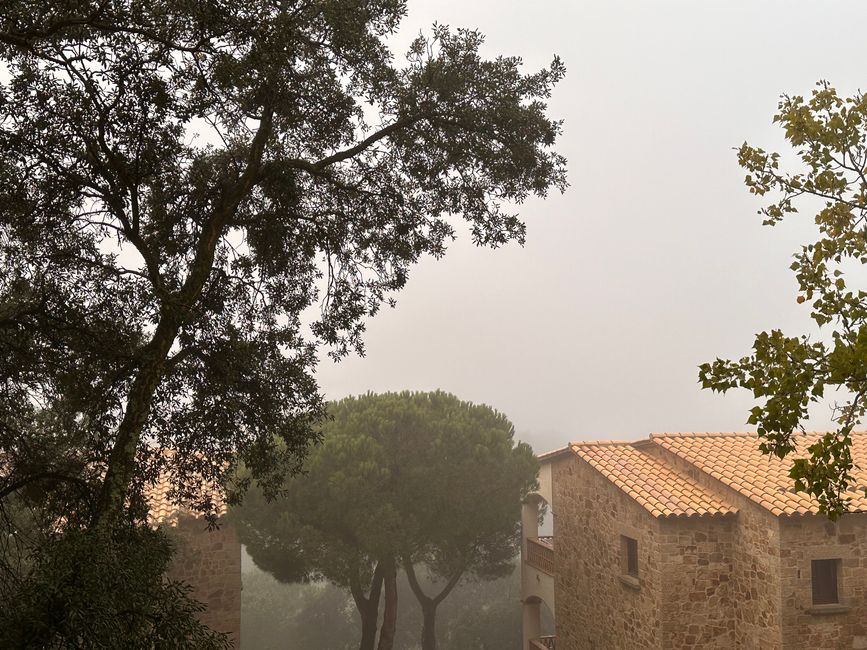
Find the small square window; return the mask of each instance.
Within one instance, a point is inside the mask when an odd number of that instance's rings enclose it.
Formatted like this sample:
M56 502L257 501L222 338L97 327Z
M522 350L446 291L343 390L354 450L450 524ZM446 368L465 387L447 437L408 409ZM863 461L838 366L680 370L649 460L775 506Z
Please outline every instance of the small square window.
M624 574L635 578L639 578L638 555L638 543L636 539L621 535L621 567Z
M821 559L811 561L812 598L813 605L835 604L839 603L838 582L838 575L839 559Z

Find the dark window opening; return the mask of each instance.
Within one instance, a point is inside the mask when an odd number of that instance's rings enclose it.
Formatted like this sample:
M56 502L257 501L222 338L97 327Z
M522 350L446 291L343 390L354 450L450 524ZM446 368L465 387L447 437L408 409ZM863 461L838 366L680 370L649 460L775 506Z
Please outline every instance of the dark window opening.
M820 560L812 560L811 565L812 593L812 601L814 605L833 604L839 603L838 584L838 575L839 559L822 559Z
M637 578L639 577L638 556L638 543L635 539L625 536L621 536L621 547L622 569L624 574Z

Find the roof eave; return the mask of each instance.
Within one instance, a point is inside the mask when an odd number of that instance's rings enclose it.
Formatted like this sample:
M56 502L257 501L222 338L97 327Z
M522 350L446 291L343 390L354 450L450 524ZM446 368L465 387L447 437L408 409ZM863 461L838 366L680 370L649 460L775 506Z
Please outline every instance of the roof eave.
M572 452L571 447L569 445L537 455L537 460L541 463L551 462L552 461L563 456L570 455Z

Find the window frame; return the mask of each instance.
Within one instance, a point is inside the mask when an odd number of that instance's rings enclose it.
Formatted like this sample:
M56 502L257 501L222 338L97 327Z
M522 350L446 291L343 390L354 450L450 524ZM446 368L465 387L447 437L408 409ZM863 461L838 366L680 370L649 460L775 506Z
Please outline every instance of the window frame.
M810 560L810 570L811 602L813 606L841 605L841 599L841 569L842 558L815 558ZM833 600L829 599L833 590Z
M622 575L637 580L640 578L640 566L638 550L638 539L624 534L620 534L621 571Z

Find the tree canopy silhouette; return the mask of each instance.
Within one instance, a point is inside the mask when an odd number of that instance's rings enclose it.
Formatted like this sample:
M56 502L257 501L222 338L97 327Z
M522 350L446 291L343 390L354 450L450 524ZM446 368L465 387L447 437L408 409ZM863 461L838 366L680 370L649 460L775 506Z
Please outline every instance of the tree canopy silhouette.
M145 521L144 487L161 473L171 477L178 502L211 514L214 490L241 460L267 491L298 469L315 435L311 427L324 411L314 374L319 343L337 357L362 348L364 321L405 284L411 267L422 255L442 256L455 233L455 218L468 222L476 244L494 246L524 238L524 225L509 207L565 184L565 160L552 150L561 126L546 115L546 98L565 71L558 59L540 72L525 74L517 57L483 58L480 33L437 26L413 42L405 59L396 60L386 43L406 11L402 0L251 0L247 2L152 0L74 0L56 4L13 0L0 7L0 450L3 455L0 503L27 498L52 512L44 520L105 535L123 518ZM320 309L309 333L304 314L316 305Z

